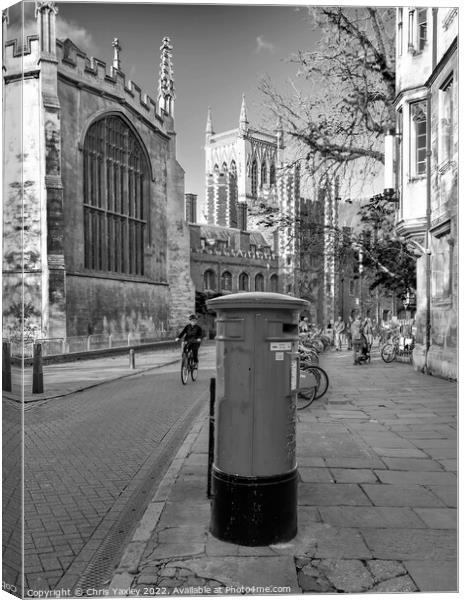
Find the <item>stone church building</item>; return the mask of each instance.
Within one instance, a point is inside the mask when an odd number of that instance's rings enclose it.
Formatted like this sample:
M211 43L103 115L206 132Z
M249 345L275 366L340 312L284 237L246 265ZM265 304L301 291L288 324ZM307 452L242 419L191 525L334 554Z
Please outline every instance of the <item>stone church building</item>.
M168 37L162 40L158 88L153 99L125 76L121 62L121 46L116 38L113 43L114 56L112 66L88 56L69 39L57 40L55 31L56 7L53 1L36 2L36 32L24 41L9 38L7 12L3 13L4 52L3 69L4 150L3 271L4 294L3 307L4 336L13 335L24 326L37 338L58 338L103 333L147 337L162 324L176 328L195 307L194 290L188 267L190 257L189 232L184 216L184 173L176 158L175 103L171 45Z

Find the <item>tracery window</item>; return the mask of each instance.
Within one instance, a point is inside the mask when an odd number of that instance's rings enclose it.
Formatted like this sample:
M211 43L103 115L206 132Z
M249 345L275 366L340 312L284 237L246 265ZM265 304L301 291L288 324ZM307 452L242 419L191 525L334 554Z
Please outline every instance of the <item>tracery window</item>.
M257 195L258 182L257 163L256 159L254 159L252 163L251 174L251 193L253 197L256 197Z
M270 168L270 176L269 181L270 185L274 185L276 182L276 177L275 164L273 163L271 163Z
M261 187L265 184L267 183L267 168L266 163L264 160L261 165Z
M255 291L264 291L264 276L260 273L258 273L255 278Z
M127 124L118 116L107 116L92 124L85 137L83 153L84 159L83 179L84 185L84 265L86 269L141 276L145 274L144 255L144 246L147 241L148 229L147 224L149 171L143 150L138 140Z

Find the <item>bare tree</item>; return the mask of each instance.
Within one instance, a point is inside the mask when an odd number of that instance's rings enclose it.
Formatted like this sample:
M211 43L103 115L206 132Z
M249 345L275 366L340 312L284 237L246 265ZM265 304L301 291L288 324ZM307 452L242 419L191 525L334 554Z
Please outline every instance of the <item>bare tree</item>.
M286 91L278 91L269 78L261 80L260 85L266 104L274 119L281 118L284 131L294 148L296 158L313 175L334 177L338 173L344 190L377 174L383 162L383 140L384 128L392 120L395 83L394 9L377 7L346 8L338 7L313 7L307 9L321 35L316 51L300 50L288 60L297 68L297 80L291 80Z

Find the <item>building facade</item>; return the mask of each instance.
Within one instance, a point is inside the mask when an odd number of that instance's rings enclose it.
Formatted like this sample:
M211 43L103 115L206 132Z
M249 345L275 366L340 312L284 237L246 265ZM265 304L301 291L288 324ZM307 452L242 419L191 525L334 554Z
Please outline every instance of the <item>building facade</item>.
M55 23L57 9L53 1L36 2L36 33L28 36L24 47L20 40L9 39L8 14L3 14L4 37L3 103L4 137L4 194L3 226L4 336L12 335L25 325L36 338L58 338L102 333L141 336L149 336L161 325L174 327L194 303L194 290L188 269L190 248L188 227L184 218L184 173L176 158L176 137L174 119L174 85L172 73L172 48L168 38L162 39L161 62L155 101L124 75L121 65L121 46L116 38L113 43L114 62L109 67L100 60L88 56L69 39L56 40Z
M417 336L413 359L415 368L453 379L457 377L457 283L458 115L458 8L397 8L396 135L396 163L392 191L398 201L397 228L417 249ZM387 173L391 166L386 164Z
M213 128L211 108L208 112L205 139L205 167L206 171L205 196L205 216L208 224L238 229L242 231L259 231L267 241L267 245L275 248L278 256L281 279L281 288L284 293L295 294L297 290L295 275L298 267L297 239L296 230L297 210L300 192L298 168L286 165L283 130L280 122L273 134L263 132L251 127L248 121L246 102L243 96L238 128L220 133L215 133ZM263 209L269 209L276 214L276 227L265 227L261 225Z

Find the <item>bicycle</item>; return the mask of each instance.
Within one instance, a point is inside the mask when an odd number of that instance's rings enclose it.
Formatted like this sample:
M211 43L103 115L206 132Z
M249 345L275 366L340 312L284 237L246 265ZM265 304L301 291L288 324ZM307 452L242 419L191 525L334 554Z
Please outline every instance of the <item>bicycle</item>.
M314 400L319 399L327 392L329 384L329 379L326 371L317 365L306 364L302 363L302 368L305 378L309 378L309 382L305 382L313 384L304 387L300 387L297 394L297 410L301 410L309 406Z
M194 361L193 354L193 350L189 343L185 343L183 347L182 353L181 368L181 380L184 385L187 383L189 375L192 381L196 381L198 374L198 363Z
M382 346L381 353L382 360L386 363L391 363L398 357L412 357L412 352L414 348L414 338L406 338L398 336L394 336L387 343Z

